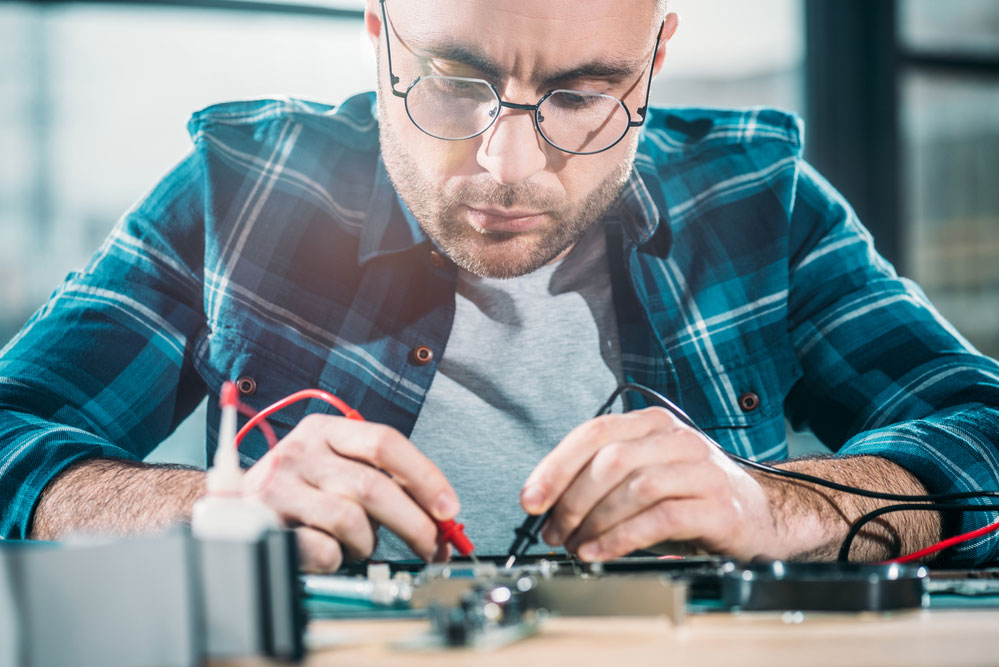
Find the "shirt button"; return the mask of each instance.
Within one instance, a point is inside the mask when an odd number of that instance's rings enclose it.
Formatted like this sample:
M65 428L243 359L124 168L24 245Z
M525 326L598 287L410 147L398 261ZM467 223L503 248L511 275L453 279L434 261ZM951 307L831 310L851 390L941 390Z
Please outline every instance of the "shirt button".
M245 396L249 396L255 393L257 386L256 382L251 376L243 376L236 381L236 386L240 394Z
M444 267L445 263L445 260L442 254L437 250L431 250L429 254L430 263L436 268L440 269Z
M433 359L433 351L429 346L421 345L411 350L408 357L410 363L417 366L423 366L429 364Z
M755 410L759 407L760 401L758 394L751 391L742 394L738 399L738 403L743 412L751 412Z

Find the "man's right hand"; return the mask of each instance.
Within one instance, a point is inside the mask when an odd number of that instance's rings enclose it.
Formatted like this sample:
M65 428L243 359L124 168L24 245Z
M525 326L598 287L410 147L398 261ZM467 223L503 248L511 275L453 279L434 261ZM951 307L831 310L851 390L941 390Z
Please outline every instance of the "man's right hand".
M245 473L243 489L274 509L287 525L296 529L303 570L326 572L338 569L344 560L370 557L376 546L377 525L383 525L404 540L416 555L428 561L447 558L447 547L438 544L435 520L454 519L460 508L455 492L441 471L398 431L387 426L334 416L313 414L305 417L291 432Z

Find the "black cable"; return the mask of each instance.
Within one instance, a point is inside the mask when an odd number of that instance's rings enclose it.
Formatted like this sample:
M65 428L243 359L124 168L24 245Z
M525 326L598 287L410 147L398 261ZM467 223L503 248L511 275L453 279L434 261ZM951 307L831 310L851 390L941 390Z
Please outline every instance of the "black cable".
M889 512L908 510L965 511L999 511L999 506L974 506L963 504L948 504L947 501L981 498L999 498L999 491L964 492L940 494L897 494L874 491L844 484L807 474L774 467L745 458L726 450L692 420L683 410L662 394L646 386L635 383L623 383L617 388L597 412L596 417L607 413L617 398L627 391L633 391L651 399L668 410L689 427L701 434L731 459L743 466L773 475L806 482L850 494L877 499L897 501L904 503L880 508L860 517L851 527L841 547L838 558L838 562L848 562L849 548L860 529L865 523ZM542 515L529 515L519 528L515 529L516 538L508 553L511 557L508 563L523 555L529 547L537 542L537 536L546 520L550 517L552 509Z
M926 504L905 503L886 506L872 511L860 517L853 523L844 540L837 557L837 562L844 563L849 562L849 551L852 543L864 525L884 514L901 511L948 511L971 512L999 512L999 506L974 506L963 504L933 503Z
M778 468L747 459L724 449L691 419L685 412L666 397L652 389L636 383L627 383L619 386L597 413L601 416L619 396L626 391L634 391L654 400L667 409L688 426L704 436L727 456L741 465L774 475L811 483L838 491L871 498L906 502L935 501L939 502L974 498L999 498L999 491L964 492L941 494L897 494L874 491L846 485L803 473Z

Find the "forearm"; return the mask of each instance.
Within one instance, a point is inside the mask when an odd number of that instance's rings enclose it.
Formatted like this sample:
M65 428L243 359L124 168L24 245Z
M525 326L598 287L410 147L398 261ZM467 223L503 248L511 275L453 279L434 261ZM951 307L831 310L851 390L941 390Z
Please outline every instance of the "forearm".
M796 560L834 560L851 525L862 515L894 502L868 498L764 473L753 472L754 476L764 488L770 502L779 538L774 552L768 556ZM852 561L878 561L917 550L941 540L941 518L938 512L929 511L892 512L868 523L856 537L849 555ZM847 458L804 459L782 463L778 467L808 474L855 487L900 494L926 494L926 488L911 473L894 463L879 457L864 456Z
M189 520L193 504L204 492L204 472L196 469L149 465L113 459L90 459L69 467L46 486L35 510L31 533L33 539L51 540L75 533L106 534L131 534L155 531L177 521Z

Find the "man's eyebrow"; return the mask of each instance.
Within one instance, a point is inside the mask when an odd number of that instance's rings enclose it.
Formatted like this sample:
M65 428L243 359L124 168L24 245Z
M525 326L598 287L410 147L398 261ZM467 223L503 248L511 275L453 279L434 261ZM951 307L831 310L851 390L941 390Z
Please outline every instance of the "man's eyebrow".
M601 60L595 60L576 67L549 75L544 77L543 82L553 84L565 81L584 79L604 79L612 81L619 81L633 76L638 68L635 64Z
M603 79L611 81L619 81L635 75L637 69L641 66L631 62L626 62L598 59L565 70L553 72L542 72L532 77L541 87L552 86L560 83L583 79ZM493 81L502 80L506 74L504 69L479 50L465 45L453 43L444 43L420 47L418 51L428 57L464 64L477 70Z
M500 79L503 73L502 68L478 50L460 44L450 43L443 43L418 47L417 53L426 57L460 63L473 68L481 72L491 79L496 80Z

